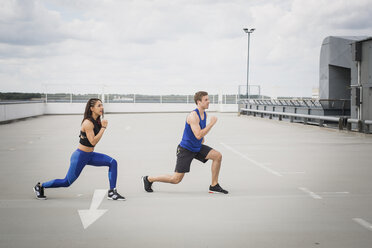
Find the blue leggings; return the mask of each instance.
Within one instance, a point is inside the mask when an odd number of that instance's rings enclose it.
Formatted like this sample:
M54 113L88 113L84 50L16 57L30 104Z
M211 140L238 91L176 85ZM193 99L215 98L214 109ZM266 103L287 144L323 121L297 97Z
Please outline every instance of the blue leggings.
M108 166L109 170L108 175L110 183L110 189L116 188L117 172L117 161L109 156L100 153L92 152L85 152L78 149L72 154L70 161L71 161L70 167L64 179L56 179L43 183L42 186L46 188L69 187L79 176L85 166L85 165L102 166Z

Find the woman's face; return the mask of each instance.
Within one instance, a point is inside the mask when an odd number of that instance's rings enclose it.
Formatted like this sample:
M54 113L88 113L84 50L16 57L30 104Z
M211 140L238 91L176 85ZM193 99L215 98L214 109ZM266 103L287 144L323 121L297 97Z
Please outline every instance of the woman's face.
M93 113L94 113L99 116L101 116L103 113L103 109L104 111L103 105L101 101L97 101L94 106L95 107L91 107L92 114Z

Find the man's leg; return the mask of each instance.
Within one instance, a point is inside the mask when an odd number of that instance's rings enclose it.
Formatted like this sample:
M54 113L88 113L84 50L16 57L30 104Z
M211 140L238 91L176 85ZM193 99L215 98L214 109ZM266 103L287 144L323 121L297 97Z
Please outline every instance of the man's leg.
M153 182L159 182L168 183L177 184L182 181L183 178L185 173L180 173L176 172L172 175L164 175L153 177L147 176L143 176L142 179L145 191L149 192L153 192L152 186Z
M222 154L219 152L213 149L212 150L211 149L206 157L206 159L212 159L212 165L211 169L212 173L212 183L210 187L209 188L209 193L219 193L228 194L228 191L224 189L219 185L218 180L221 164L222 158Z
M212 164L211 170L212 174L212 182L211 186L214 186L218 184L218 180L221 164L222 158L222 154L214 149L212 149L208 154L206 157L206 159L210 159L213 161Z
M154 176L148 176L147 179L150 183L156 182L160 182L167 183L177 184L181 182L183 178L185 173L180 173L176 172L172 175L168 175Z
M177 184L181 182L184 176L184 174L190 171L190 165L196 153L190 151L186 149L179 146L177 148L176 156L177 154L177 159L175 171L173 175L149 176L143 176L142 179L144 186L145 191L149 192L153 192L152 188L152 183L155 182L159 182Z

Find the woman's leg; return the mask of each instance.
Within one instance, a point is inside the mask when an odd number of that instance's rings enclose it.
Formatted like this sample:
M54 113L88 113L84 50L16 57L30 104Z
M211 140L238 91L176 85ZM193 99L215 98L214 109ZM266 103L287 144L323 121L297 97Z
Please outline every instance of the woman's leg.
M42 186L46 188L48 188L69 187L79 176L81 172L89 160L92 154L92 153L85 152L78 150L76 150L71 156L70 163L70 167L64 179L56 179L43 183Z
M99 153L93 152L93 154L90 160L87 164L89 165L98 166L105 166L109 167L108 176L110 184L110 189L112 189L116 188L117 174L117 161L111 157L107 155Z

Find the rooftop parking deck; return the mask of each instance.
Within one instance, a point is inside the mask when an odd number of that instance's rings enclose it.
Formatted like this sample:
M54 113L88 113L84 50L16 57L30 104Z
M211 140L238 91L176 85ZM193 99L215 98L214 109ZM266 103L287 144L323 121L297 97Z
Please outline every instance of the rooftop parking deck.
M154 193L148 193L143 190L140 176L173 173L176 160L176 148L182 136L186 113L159 113L155 114L106 114L110 125L95 151L110 155L118 161L118 191L128 199L124 202L115 202L104 199L98 208L108 210L89 227L84 228L78 210L89 209L96 189L108 189L107 169L87 166L75 183L68 188L46 189L47 201L36 201L32 188L36 182L64 177L68 169L71 153L76 149L82 116L76 115L40 116L0 126L0 247L207 247L283 247L287 248L312 247L372 247L372 135L329 129L306 125L224 113L208 113L218 117L218 123L206 137L206 144L221 152L223 156L220 185L231 192L227 195L208 194L208 188L211 180L210 161L205 164L196 161L192 162L191 171L179 185L154 183Z

